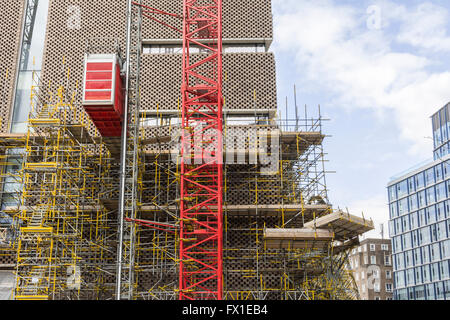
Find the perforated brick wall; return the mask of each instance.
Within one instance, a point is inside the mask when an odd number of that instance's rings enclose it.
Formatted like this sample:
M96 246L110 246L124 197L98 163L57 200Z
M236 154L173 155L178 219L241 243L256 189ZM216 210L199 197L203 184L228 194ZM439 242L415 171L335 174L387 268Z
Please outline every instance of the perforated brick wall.
M223 92L225 99L225 109L275 109L277 101L275 60L273 53L226 53L223 58ZM144 90L141 102L143 110L156 110L157 106L161 110L177 110L180 99L182 57L178 54L144 54L142 60L143 69L141 81Z
M2 0L0 7L0 28L1 32L0 43L0 119L1 123L0 128L0 132L3 133L7 132L8 128L7 124L8 124L10 117L10 113L14 91L18 57L19 52L23 12L25 0Z
M272 38L273 30L272 19L271 0L223 0L223 39L251 38L264 39ZM181 38L179 33L148 19L144 19L143 34L143 39L174 39ZM167 12L172 13L182 14L182 1L176 0L143 0L142 3ZM181 29L182 25L181 19L173 18L166 18L159 16L154 16L172 25L177 28Z

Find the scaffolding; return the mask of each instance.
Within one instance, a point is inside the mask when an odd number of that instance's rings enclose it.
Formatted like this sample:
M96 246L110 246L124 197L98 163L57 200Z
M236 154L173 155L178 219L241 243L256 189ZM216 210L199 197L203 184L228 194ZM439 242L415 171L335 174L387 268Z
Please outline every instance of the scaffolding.
M31 107L25 144L25 156L22 169L18 171L23 188L21 194L20 209L15 217L20 223L17 245L16 268L16 285L13 296L17 300L101 299L111 296L114 274L111 267L115 266L114 255L111 251L111 231L116 223L106 208L101 205L100 196L110 188L107 184L110 167L110 156L104 145L95 142L88 132L88 126L92 126L85 114L79 111L73 104L77 93L75 88L72 93L60 86L57 93L45 99L37 78L31 92Z
M247 116L241 120L233 119L225 123L226 132L224 138L224 263L224 299L303 299L307 300L328 299L356 299L358 294L352 274L346 271L348 250L357 245L359 235L373 228L373 222L334 209L329 202L324 169L325 155L323 149L322 119L319 107L318 118L282 120L259 115ZM179 139L181 128L176 113L167 119L158 109L155 115L142 114L141 134L145 148L145 170L143 184L143 200L140 212L140 226L137 230L138 243L136 247L137 285L136 299L175 299L177 295L179 223L179 198L180 168ZM310 236L298 241L291 237L273 247L265 235L270 228L283 231L310 230ZM251 160L262 155L275 160L275 166L257 162L250 164ZM296 129L286 130L280 123L294 122ZM323 230L333 235L321 242L320 234ZM261 146L269 140L271 144L265 148ZM330 219L325 224L320 221L324 218Z

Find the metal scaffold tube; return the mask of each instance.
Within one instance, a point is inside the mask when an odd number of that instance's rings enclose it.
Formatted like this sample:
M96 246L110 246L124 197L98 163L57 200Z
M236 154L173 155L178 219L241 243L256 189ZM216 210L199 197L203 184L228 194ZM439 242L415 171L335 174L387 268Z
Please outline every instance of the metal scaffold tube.
M139 143L139 90L140 40L141 25L140 8L133 4L141 2L128 0L127 7L127 33L126 56L126 77L124 116L122 130L120 166L120 178L118 228L117 268L116 273L116 300L133 299L134 274L135 226L133 221L136 217L137 205L137 162ZM128 270L124 271L124 264L127 266ZM127 243L123 243L126 237Z

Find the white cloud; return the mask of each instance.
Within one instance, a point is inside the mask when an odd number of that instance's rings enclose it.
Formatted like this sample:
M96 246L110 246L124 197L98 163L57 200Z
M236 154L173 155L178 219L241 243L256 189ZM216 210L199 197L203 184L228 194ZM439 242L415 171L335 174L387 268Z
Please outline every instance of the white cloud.
M430 50L439 51L450 51L450 38L447 34L447 24L449 20L449 12L444 8L428 2L419 5L413 10L407 14L399 16L403 21L398 37L398 41L409 44L413 46L420 47Z
M332 104L345 108L369 108L378 112L389 109L394 111L396 121L401 137L411 142L410 154L430 157L430 141L423 138L431 135L430 115L450 100L450 72L429 71L441 62L411 46L419 46L435 50L443 50L450 49L450 40L446 32L448 13L446 9L429 4L425 4L412 8L407 8L389 1L379 1L383 28L379 30L369 30L366 25L367 16L366 9L347 6L331 0L274 0L275 11L279 10L275 16L275 36L274 51L290 52L295 55L295 65L299 72L300 83L305 86L317 86L333 98ZM406 42L411 50L403 48Z

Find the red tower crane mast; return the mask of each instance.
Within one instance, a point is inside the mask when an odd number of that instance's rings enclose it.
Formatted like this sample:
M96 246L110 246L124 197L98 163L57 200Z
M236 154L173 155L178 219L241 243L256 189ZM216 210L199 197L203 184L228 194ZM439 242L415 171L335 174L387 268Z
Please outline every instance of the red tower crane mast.
M142 5L142 15L183 34L183 63L182 67L183 79L181 87L182 98L181 169L179 249L179 300L222 299L223 293L223 272L222 268L223 252L223 213L222 209L223 191L223 146L222 133L223 125L222 66L222 0L183 0L183 26L181 30L155 17L155 14L181 18L181 16Z
M222 187L223 175L222 134L223 117L222 108L223 103L222 90L222 0L184 0L183 41L182 130L181 190L180 225L180 271L179 278L180 288L179 299L222 299L223 284L222 280ZM201 54L198 60L190 55L194 46L206 54Z

